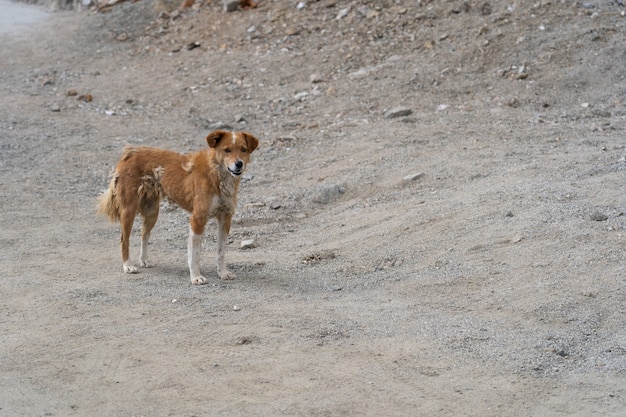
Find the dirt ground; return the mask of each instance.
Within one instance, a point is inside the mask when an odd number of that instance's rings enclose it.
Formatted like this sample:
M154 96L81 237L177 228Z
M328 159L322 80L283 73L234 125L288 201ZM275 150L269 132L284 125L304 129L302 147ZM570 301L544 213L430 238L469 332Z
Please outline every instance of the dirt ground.
M216 0L179 12L169 4L145 0L117 5L109 13L58 12L39 24L0 34L0 416L623 416L626 408L626 16L617 1L390 1L262 1L257 9L225 13ZM119 252L119 228L95 213L96 197L106 188L111 170L125 144L150 145L186 152L205 146L204 136L215 127L250 131L262 139L242 184L226 260L239 279L221 282L215 273L215 226L209 226L201 268L210 283L192 287L187 271L187 213L165 203L151 241L152 266L133 275L123 275ZM241 250L240 241L254 238L256 248ZM138 256L138 232L135 228L131 258Z

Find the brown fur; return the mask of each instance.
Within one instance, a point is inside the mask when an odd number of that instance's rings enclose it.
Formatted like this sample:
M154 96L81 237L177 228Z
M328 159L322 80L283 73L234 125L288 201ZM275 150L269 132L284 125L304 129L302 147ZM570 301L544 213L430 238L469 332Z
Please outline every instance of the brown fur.
M258 146L258 139L249 133L216 131L206 137L209 148L188 154L147 147L126 147L115 169L108 190L99 197L98 212L105 215L113 222L119 221L121 225L121 249L124 272L137 273L137 268L129 264L129 240L134 220L138 213L143 217L141 252L139 262L141 266L147 266L147 245L150 233L158 217L160 199L166 197L190 213L189 264L192 284L203 284L207 280L199 274L199 250L206 223L211 218L216 218L218 225L218 243L217 266L219 276L223 279L235 278L234 274L226 269L224 262L224 253L226 242L235 208L240 177L249 161L250 155Z

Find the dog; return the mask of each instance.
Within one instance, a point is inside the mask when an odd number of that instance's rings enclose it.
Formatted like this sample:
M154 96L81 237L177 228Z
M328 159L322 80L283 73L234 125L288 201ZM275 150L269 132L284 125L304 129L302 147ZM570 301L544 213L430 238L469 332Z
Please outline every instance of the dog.
M147 248L150 234L158 218L160 201L165 197L190 213L190 230L188 242L188 262L192 284L204 284L208 281L200 274L199 261L205 225L211 217L217 220L217 273L222 280L236 279L236 275L226 268L224 256L232 219L235 209L241 176L250 160L250 155L258 146L259 140L250 133L216 130L206 137L208 148L193 153L183 154L168 150L148 147L126 147L118 163L108 188L98 199L97 213L106 215L112 223L119 221L121 225L121 253L124 273L137 273L138 269L129 262L129 241L135 216L140 213L143 218L139 263L140 267L147 267Z

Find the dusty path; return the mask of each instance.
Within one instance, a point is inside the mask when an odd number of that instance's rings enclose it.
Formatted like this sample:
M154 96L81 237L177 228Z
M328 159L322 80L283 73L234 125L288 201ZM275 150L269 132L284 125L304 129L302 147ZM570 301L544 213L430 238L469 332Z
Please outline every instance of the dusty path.
M626 215L626 85L622 68L626 52L625 21L618 6L598 1L589 9L573 3L489 1L489 10L457 2L311 2L299 10L294 2L266 2L257 10L225 14L213 2L173 18L157 18L159 9L149 0L118 6L110 14L55 14L35 29L38 35L0 35L0 416L172 415L435 416L621 416L626 406ZM240 276L235 282L219 282L214 268L215 233L209 228L202 270L212 280L205 286L189 286L186 263L187 214L165 205L151 243L154 266L130 277L120 272L118 228L95 216L95 200L124 144L148 144L183 151L199 149L208 130L224 125L253 132L262 139L243 186L226 262ZM256 239L257 248L238 250L242 239ZM390 118L389 111L402 105L409 115Z
M0 0L0 34L14 33L21 31L45 21L49 16L51 15L41 8L13 2L9 0Z

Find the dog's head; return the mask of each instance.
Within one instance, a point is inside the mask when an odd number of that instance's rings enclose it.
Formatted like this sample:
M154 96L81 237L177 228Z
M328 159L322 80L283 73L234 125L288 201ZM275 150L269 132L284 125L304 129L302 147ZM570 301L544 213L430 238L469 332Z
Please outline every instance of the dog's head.
M214 153L217 163L234 177L238 178L243 172L250 159L250 153L254 151L258 146L258 139L249 133L243 132L231 132L218 130L209 134L206 138L208 144L210 148L214 149Z

